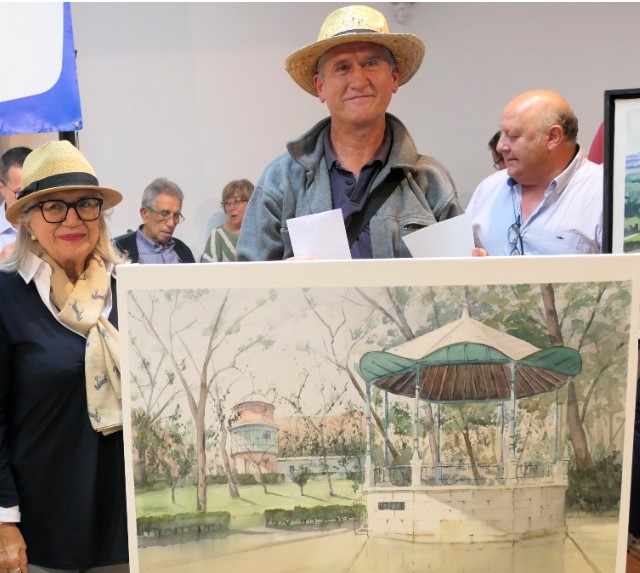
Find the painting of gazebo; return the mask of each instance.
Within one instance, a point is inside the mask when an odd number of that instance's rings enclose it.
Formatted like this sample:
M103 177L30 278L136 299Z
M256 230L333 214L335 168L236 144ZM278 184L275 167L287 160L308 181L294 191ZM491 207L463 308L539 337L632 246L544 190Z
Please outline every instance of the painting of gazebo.
M548 460L519 462L517 458L517 400L553 391L557 394L581 369L581 357L577 350L561 346L540 349L521 339L485 325L469 317L465 300L461 319L386 351L368 352L359 363L364 379L387 392L414 399L415 408L411 465L411 496L406 496L407 488L395 487L390 473L401 468L388 466L372 475L371 447L368 448L367 469L369 532L435 543L505 541L565 530L566 461L560 455L561 422L566 418L566 412L556 399L554 447L553 454ZM495 464L478 464L470 456L472 476L466 475L465 465L442 462L440 445L441 425L441 404L472 404L476 402L499 404L500 454ZM419 454L420 401L437 404L435 464L425 465ZM504 455L506 426L508 426L508 457ZM505 403L509 422L505 423ZM394 507L391 518L387 507ZM371 399L366 401L369 414Z
M451 571L579 573L586 571L624 571L636 365L638 261L636 256L495 259L323 262L122 267L117 275L122 342L131 565L133 572L259 571L266 573Z

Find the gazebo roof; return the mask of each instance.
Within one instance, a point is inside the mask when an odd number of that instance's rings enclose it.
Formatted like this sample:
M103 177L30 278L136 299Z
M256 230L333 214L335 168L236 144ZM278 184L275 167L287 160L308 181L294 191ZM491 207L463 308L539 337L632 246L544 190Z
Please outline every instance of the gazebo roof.
M415 396L416 372L420 372L419 395L422 399L435 402L505 400L511 398L511 364L514 365L516 376L516 398L526 397L560 388L581 370L581 358L579 352L566 347L555 346L542 350L523 340L487 326L469 317L465 307L462 318L440 328L385 351L368 352L360 360L360 371L366 381L392 393L407 396Z

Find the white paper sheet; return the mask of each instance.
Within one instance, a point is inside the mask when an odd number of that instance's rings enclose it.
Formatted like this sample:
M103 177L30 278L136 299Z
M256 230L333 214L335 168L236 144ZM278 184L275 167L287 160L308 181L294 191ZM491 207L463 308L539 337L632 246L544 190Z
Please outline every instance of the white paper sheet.
M474 241L471 220L466 213L424 228L407 235L403 239L413 258L457 257L470 257L474 246Z
M338 260L351 259L350 251L341 209L334 210L287 220L288 229L295 256L309 256L325 260Z

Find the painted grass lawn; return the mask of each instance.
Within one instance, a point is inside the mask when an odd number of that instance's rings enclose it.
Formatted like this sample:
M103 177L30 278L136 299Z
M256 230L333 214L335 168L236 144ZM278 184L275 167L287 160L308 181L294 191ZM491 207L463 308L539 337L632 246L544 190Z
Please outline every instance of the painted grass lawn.
M349 505L357 501L362 501L361 491L354 495L350 480L336 480L332 482L335 495L331 498L326 480L309 481L304 488L305 495L301 497L299 487L295 484L289 483L278 485L269 485L267 495L261 485L239 486L240 497L235 499L230 498L227 485L209 485L207 491L207 511L227 511L234 517L262 516L265 509L292 509L297 506L336 505ZM170 488L136 494L136 507L138 516L196 512L196 486L176 488L176 503L172 504Z

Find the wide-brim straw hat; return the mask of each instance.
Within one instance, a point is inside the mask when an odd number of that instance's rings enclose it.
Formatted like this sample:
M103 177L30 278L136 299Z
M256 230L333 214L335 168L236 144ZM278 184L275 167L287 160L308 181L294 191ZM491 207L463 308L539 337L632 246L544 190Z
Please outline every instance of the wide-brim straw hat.
M85 189L99 192L103 200L103 209L108 209L118 204L122 199L121 193L111 188L100 186L94 170L80 151L67 140L49 142L35 149L26 157L22 169L21 189L16 202L6 210L6 217L12 224L17 224L20 214L39 201L56 192L68 190L80 190Z
M370 42L382 45L389 49L395 58L399 71L399 85L406 83L419 69L425 54L425 45L416 35L403 33L390 33L387 22L383 14L368 6L355 5L341 8L329 14L321 27L317 41L289 55L285 63L286 70L301 88L317 97L314 77L317 72L316 68L319 58L330 49L341 44L357 42Z

